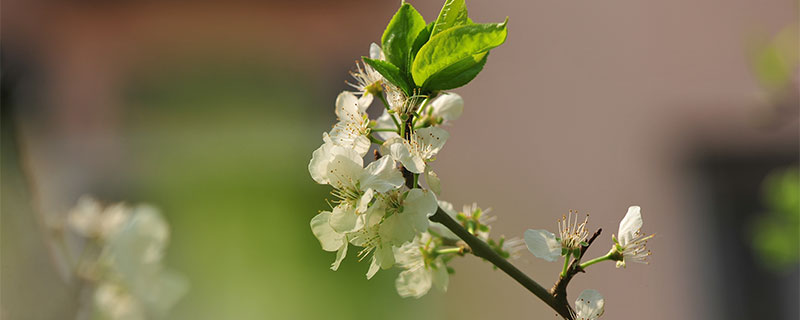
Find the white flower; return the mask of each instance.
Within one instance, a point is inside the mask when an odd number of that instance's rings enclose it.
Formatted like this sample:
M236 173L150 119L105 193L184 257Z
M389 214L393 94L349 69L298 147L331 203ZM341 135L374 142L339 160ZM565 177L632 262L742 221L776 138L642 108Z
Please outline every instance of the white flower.
M604 314L604 300L602 295L598 291L589 289L591 290L584 290L579 296L575 302L576 320L592 320L597 319Z
M120 230L128 221L130 217L130 209L123 204L116 204L103 208L100 203L88 196L84 196L79 199L77 204L68 214L67 219L67 223L70 228L81 236L103 240L107 239Z
M441 255L432 258L426 245L429 245L431 237L429 233L422 233L412 241L394 250L396 259L398 265L405 269L398 276L395 282L398 294L402 297L410 297L419 298L425 295L434 286L443 292L447 290L449 279L447 268L443 260Z
M356 84L347 83L364 96L372 96L367 93L369 87L377 83L379 86L384 79L380 73L379 73L367 64L362 62L362 64L356 63L357 71L355 72L351 72L351 74L356 81ZM373 42L370 46L370 51L369 55L370 59L379 60L385 60L385 57L379 45Z
M394 159L390 156L385 156L378 160L371 163L364 169L363 160L355 151L326 142L323 146L316 150L309 165L309 170L312 176L318 183L329 184L336 189L331 194L338 199L332 201L338 205L333 208L330 220L331 226L338 232L348 232L357 229L357 216L365 212L375 193L385 192L403 185L404 181L402 175L395 166Z
M540 229L536 230L529 229L524 234L525 242L528 248L535 256L551 262L555 261L559 257L580 248L582 243L586 240L588 233L586 229L586 225L588 221L588 215L582 223L578 224L577 212L570 211L568 215L558 220L559 232L559 238L549 231ZM573 221L572 215L576 216Z
M460 117L463 112L464 102L460 95L453 93L443 93L431 101L430 105L423 116L428 115L432 117L433 123L431 124L442 124L449 121L452 121Z
M382 201L380 202L385 214L379 230L382 238L393 245L398 246L410 241L418 234L424 232L428 229L429 223L428 218L436 212L437 208L437 202L435 197L431 191L416 188L404 193L398 190L382 195Z
M169 227L161 214L153 207L145 205L140 205L134 208L129 223L109 241L106 253L111 260L116 271L122 276L132 282L136 281L137 277L148 276L161 271L161 262L169 240Z
M113 320L142 320L146 319L145 313L139 301L134 297L123 287L110 282L100 284L95 290L93 297L95 306L99 314Z
M641 236L640 229L643 224L641 214L641 210L639 206L630 206L625 216L620 223L619 227L618 236L612 236L616 246L617 252L621 254L622 258L617 258L616 267L625 267L627 261L630 261L647 264L646 258L651 255L650 251L646 249L647 240L653 238L654 234L646 236Z
M350 241L352 244L364 248L358 253L359 261L363 260L366 256L372 253L371 263L366 275L367 279L371 279L379 269L386 269L390 268L394 265L395 261L392 244L382 237L380 230L384 212L382 206L372 206L364 216L364 227L351 233Z
M508 259L517 259L521 256L523 251L526 246L524 240L517 237L513 237L504 241L502 247L501 246L502 251L507 252L509 255Z
M322 246L323 250L332 252L336 251L337 253L335 261L331 264L331 270L337 270L342 261L346 255L348 246L347 238L345 234L336 232L330 225L330 220L331 212L325 211L320 213L311 220L310 225L313 233L317 238Z
M338 120L331 131L329 136L331 141L337 145L355 150L359 155L363 157L369 149L371 143L367 136L369 133L369 120L366 114L366 110L372 101L372 95L365 95L360 98L356 97L352 92L344 91L337 97L335 110Z
M397 129L395 122L397 118L392 114L385 110L384 110L382 115L376 119L375 124L375 129ZM388 140L399 136L397 132L391 131L380 131L376 132L381 139ZM395 117L395 120L392 120L392 117Z
M385 141L381 148L382 153L391 155L396 159L401 162L406 169L414 173L423 173L425 169L426 163L432 161L433 159L442 148L449 137L449 133L442 129L437 127L430 127L417 130L413 133L410 139L406 140L399 137L395 137Z

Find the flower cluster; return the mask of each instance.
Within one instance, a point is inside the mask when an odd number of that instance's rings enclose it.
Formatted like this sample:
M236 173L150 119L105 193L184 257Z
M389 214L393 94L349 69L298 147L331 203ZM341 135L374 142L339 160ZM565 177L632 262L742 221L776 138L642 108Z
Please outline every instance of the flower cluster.
M527 230L524 235L525 242L530 252L539 258L552 262L562 256L566 257L561 275L562 279L567 276L568 269L571 259L577 271L581 271L593 264L603 261L616 261L617 268L625 266L627 262L647 263L646 258L651 254L644 245L655 235L642 236L640 230L643 225L640 206L631 206L620 223L617 236L612 235L614 244L608 254L580 264L584 248L588 247L587 239L588 233L587 229L588 215L581 222L576 211L570 211L568 215L558 220L559 232L558 236L546 230ZM594 290L584 290L575 303L575 311L577 319L597 319L604 313L604 300L601 294Z
M90 313L100 318L132 320L162 317L178 300L187 290L187 282L183 277L163 267L162 260L169 238L169 229L168 224L156 209L147 205L128 206L120 203L106 206L89 197L82 197L67 216L66 225L71 232L82 239L82 247L78 253L64 252L69 257L79 256L81 258L70 262L75 274L92 292L92 301Z

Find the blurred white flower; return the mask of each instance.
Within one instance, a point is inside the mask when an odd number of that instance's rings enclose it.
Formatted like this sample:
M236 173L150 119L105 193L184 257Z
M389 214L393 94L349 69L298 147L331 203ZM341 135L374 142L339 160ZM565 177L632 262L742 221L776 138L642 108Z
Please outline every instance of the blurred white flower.
M646 244L648 240L654 237L654 234L646 236L641 235L640 230L643 224L641 214L641 210L639 206L630 206L625 216L620 223L618 232L618 236L612 236L618 254L612 258L616 261L617 268L626 266L627 261L647 264L646 258L651 255L650 251L646 249Z
M604 300L602 295L598 291L589 289L590 290L585 290L580 294L575 303L576 320L592 320L597 319L604 314Z
M68 213L67 220L67 224L73 231L82 236L92 238L106 239L115 233L126 223L130 217L130 209L122 204L116 204L103 208L101 204L90 196L83 196L78 201L77 205Z
M389 269L394 265L395 261L392 244L382 237L380 230L384 214L384 210L379 206L372 206L364 216L364 227L351 233L350 241L352 244L364 248L358 253L359 261L372 254L371 262L366 275L367 279L371 279L379 269Z
M431 191L416 188L406 192L408 193L397 190L381 195L382 201L375 203L381 205L375 209L386 211L379 231L383 239L392 245L399 246L412 240L417 235L428 230L429 222L428 217L434 214L437 209L437 202L435 197Z

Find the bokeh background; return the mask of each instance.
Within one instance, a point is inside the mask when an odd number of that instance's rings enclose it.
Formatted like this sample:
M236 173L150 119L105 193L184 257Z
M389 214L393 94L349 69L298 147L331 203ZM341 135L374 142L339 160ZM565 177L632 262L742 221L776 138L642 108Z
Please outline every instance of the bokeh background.
M458 259L448 294L432 293L419 300L399 298L392 285L397 271L381 272L369 282L363 277L368 265L348 259L336 273L327 269L334 255L322 251L309 229L308 220L325 205L328 188L315 184L306 171L310 156L334 121L333 103L358 58L378 39L399 1L79 1L7 0L2 2L2 255L0 259L0 316L4 319L71 319L77 299L74 289L58 275L42 225L65 214L84 193L109 201L147 202L161 208L173 230L166 263L186 276L192 287L171 312L168 319L556 319L553 312L502 273L476 258ZM442 197L460 206L475 201L498 216L493 233L519 237L528 228L555 228L555 219L570 209L591 213L591 225L605 231L588 255L603 255L628 205L642 205L645 232L657 232L650 265L632 265L623 271L602 263L572 282L570 296L592 287L606 296L606 319L799 319L797 190L795 174L773 179L798 164L797 0L715 0L467 1L472 19L482 23L510 18L508 43L493 51L485 70L469 85L456 91L466 99L465 113L450 129L452 137L434 165L445 186ZM546 287L555 281L559 267L526 255L514 263ZM442 1L412 1L428 21L435 18Z

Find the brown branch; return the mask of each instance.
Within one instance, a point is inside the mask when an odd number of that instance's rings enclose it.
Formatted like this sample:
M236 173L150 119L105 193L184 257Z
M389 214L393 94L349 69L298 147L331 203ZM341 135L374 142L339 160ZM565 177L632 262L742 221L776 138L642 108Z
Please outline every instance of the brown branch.
M593 234L587 242L587 245L581 247L579 259L576 259L572 261L567 270L566 276L560 277L559 279L549 291L556 301L557 304L561 306L566 306L569 310L570 315L574 313L567 299L567 287L572 278L577 274L581 272L585 272L580 266L580 261L589 247L600 234L603 230L600 228Z

